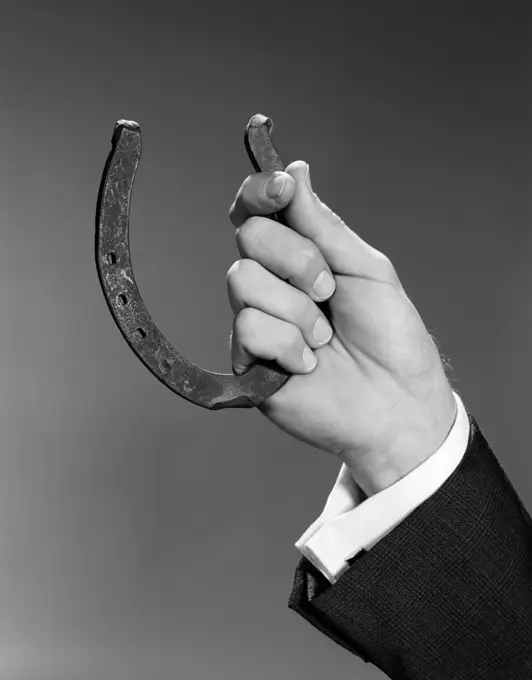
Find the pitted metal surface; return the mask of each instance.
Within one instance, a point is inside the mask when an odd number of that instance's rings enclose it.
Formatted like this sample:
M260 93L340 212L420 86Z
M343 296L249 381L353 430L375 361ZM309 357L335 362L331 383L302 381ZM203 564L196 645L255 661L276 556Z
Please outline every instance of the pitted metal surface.
M273 362L260 362L242 375L224 374L207 371L189 361L174 348L158 328L145 306L136 283L131 263L129 236L130 203L135 176L141 156L141 127L134 121L119 120L115 125L111 150L106 162L98 196L96 220L96 262L100 283L110 311L125 340L136 355L159 380L175 393L193 403L211 410L255 407L285 384L290 375ZM273 122L260 113L250 119L245 131L245 145L255 171L285 170L285 166L273 144L271 137Z

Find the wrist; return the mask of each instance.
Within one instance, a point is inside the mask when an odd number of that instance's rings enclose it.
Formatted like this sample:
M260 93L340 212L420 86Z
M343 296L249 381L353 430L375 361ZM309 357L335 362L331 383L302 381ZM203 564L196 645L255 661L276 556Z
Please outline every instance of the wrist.
M418 467L435 453L435 451L421 455L414 455L409 451L395 456L379 455L381 459L377 465L373 459L370 464L362 464L359 460L351 461L347 457L344 461L353 479L362 490L368 498L377 494L396 483Z
M364 452L344 450L342 458L355 482L368 497L373 496L396 483L422 464L438 451L446 440L452 429L456 420L458 410L454 395L451 390L451 402L446 410L440 412L438 418L431 417L427 419L427 426L419 428L399 430L395 432L393 439Z

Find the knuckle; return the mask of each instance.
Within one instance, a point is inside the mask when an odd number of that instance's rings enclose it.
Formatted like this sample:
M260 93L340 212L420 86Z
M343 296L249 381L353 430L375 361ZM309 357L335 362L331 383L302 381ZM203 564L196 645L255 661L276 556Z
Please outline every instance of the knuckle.
M252 282L256 278L260 265L254 260L247 258L242 258L234 263L227 272L226 279L228 288L233 292L238 293L243 293L248 290Z
M303 337L299 328L292 324L290 324L286 327L284 335L285 345L287 350L291 351L295 350L299 350L303 342Z
M244 198L245 195L246 197L249 192L250 188L253 183L255 175L248 175L243 182L241 186L240 193Z
M368 245L368 251L370 256L370 260L376 272L385 280L395 284L399 283L399 278L394 266L389 257L382 252Z
M389 257L384 254L379 252L379 256L378 259L383 271L388 278L394 281L398 281L399 279L396 271L394 266Z
M384 267L392 266L391 265L391 260L383 252L375 250L375 259Z
M263 225L264 219L256 216L251 216L238 228L236 234L237 244L245 250L252 248L255 245L261 240L263 231Z
M294 259L294 268L297 275L305 275L310 270L316 269L317 262L321 259L321 255L317 247L312 242L308 241L297 253Z
M260 237L263 232L265 220L265 218L258 216L250 216L246 222L246 227L245 231L250 235L248 236L255 238Z
M226 280L228 284L232 281L233 281L237 274L238 268L239 270L241 260L236 260L231 266L228 270L226 276Z
M260 311L254 308L248 307L241 310L234 320L234 333L242 344L248 342L256 335L258 323L260 318Z
M242 208L246 203L246 196L249 192L249 186L253 176L248 176L241 185L233 202L230 207L228 212L229 220L237 227L239 227L242 220Z

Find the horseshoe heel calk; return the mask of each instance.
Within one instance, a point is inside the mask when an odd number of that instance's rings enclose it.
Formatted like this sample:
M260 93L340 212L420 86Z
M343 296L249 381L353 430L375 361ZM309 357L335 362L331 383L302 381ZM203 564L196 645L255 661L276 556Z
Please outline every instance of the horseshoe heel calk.
M257 406L286 383L290 375L272 362L261 362L241 376L205 371L180 355L159 330L144 304L136 283L132 267L129 243L129 220L132 189L141 154L141 127L134 121L119 120L114 127L111 149L105 165L98 196L96 218L96 262L100 284L110 311L123 336L135 354L158 379L175 393L193 403L211 410L227 408L247 408ZM284 165L271 140L272 121L259 114L251 119L246 129L245 141L248 154L255 168L263 171L284 169Z

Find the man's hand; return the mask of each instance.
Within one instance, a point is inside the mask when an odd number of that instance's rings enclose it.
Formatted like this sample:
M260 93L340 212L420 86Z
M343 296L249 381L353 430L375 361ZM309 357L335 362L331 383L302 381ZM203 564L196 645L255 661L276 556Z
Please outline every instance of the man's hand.
M338 456L349 468L355 481L369 497L394 483L424 461L440 447L452 427L456 414L456 404L436 347L417 312L407 296L389 259L359 237L313 193L306 163L299 161L290 164L284 173L257 173L245 179L228 214L235 227L238 248L242 258L231 267L227 276L228 293L235 318L232 337L232 361L234 373L243 373L259 358L274 360L293 374L287 383L260 406L262 412L283 430L306 443ZM282 210L287 227L263 216Z

